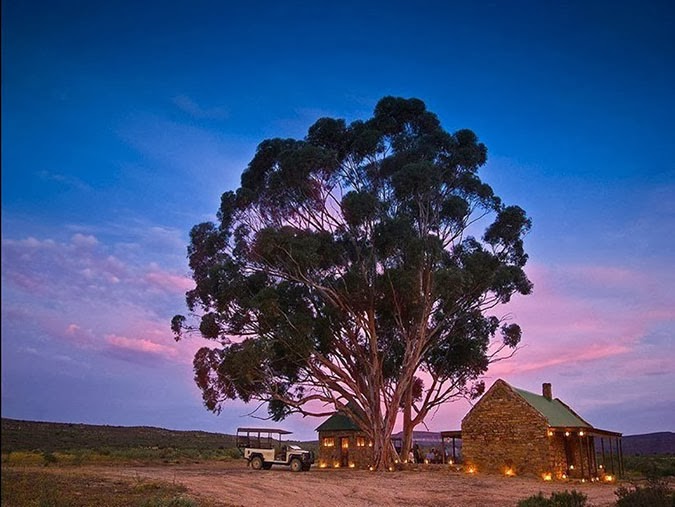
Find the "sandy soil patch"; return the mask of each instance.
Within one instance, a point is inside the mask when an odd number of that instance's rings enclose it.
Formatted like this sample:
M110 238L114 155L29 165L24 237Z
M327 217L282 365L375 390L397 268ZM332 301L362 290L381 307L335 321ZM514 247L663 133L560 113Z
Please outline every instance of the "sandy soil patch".
M313 469L309 472L293 473L285 468L274 468L268 471L254 471L246 467L245 461L227 463L198 463L186 465L158 466L84 467L83 472L110 478L159 480L184 484L196 496L227 506L267 506L284 505L330 507L390 506L503 507L515 506L519 500L542 491L546 496L552 492L576 489L587 495L591 505L595 507L608 507L614 505L616 485L580 483L546 483L535 478L480 475L472 476L451 470L441 465L385 473L351 470Z

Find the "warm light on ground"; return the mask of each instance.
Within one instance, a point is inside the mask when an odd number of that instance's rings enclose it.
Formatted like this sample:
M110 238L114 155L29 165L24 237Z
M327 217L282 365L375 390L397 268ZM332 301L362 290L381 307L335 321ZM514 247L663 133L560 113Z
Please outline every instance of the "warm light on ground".
M552 474L549 472L542 474L542 477L544 481L552 481Z

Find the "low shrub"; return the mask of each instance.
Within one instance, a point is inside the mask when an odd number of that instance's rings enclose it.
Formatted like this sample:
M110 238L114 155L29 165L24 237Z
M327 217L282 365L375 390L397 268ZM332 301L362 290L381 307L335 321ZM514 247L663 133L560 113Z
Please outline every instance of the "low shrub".
M616 505L618 507L675 507L675 493L664 480L649 480L646 486L633 485L632 487L621 486L615 491L618 498Z
M655 479L669 477L675 477L675 456L671 455L658 455L656 456L626 456L624 459L625 469L628 474L632 476L643 477L649 479Z
M88 475L76 474L55 466L53 471L41 470L37 468L27 469L15 467L3 467L0 477L1 481L0 489L1 503L2 507L67 507L90 506L121 507L198 507L200 504L205 507L215 504L206 502L197 502L188 497L187 488L180 484L145 480L138 477L135 481L123 480L114 480Z
M47 466L58 462L58 458L57 457L54 453L50 452L43 452L42 455L44 461L44 465Z
M540 492L536 495L529 497L518 502L517 507L586 507L587 503L587 496L584 494L573 489L571 492L566 491L562 492L553 492L549 498L547 498Z

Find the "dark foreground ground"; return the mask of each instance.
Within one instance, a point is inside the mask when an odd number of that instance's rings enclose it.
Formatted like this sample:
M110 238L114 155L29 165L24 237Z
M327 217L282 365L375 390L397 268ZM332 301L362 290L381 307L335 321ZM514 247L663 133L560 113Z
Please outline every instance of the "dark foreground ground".
M313 469L305 473L293 473L284 468L253 472L242 460L226 462L205 462L189 464L166 465L34 466L3 466L3 507L28 506L28 497L10 496L16 485L10 481L29 480L32 473L41 478L41 484L51 482L57 486L45 486L46 489L64 488L64 493L46 491L36 505L44 505L46 493L56 498L55 504L85 506L101 505L101 495L89 502L88 498L98 488L104 498L118 498L122 505L149 505L148 501L134 495L145 493L186 499L181 505L194 505L204 507L285 505L326 507L387 506L512 507L520 500L541 491L547 496L552 492L576 489L587 495L589 503L596 507L608 507L614 504L616 484L546 483L536 478L469 475L439 465L386 473L350 470L333 470ZM168 500L154 505L171 505Z

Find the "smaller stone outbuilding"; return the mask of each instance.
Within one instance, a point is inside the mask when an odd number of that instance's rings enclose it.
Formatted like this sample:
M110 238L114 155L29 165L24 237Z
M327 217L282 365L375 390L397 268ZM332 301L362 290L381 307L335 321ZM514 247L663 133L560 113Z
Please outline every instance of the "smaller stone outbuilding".
M338 411L331 416L316 429L319 436L318 467L323 468L352 468L367 469L373 462L372 443L361 429L346 415Z
M588 480L610 480L623 473L621 443L621 433L598 429L593 427L559 399L553 399L551 384L545 382L541 396L518 388L498 379L463 419L461 432L463 457L466 469L472 471L541 476L546 480L572 478Z

